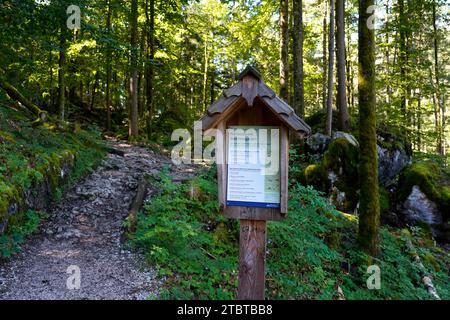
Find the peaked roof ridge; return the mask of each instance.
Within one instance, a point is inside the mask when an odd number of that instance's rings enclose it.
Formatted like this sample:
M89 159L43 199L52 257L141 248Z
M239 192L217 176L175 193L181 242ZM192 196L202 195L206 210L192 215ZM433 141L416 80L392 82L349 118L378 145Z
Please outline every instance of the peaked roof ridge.
M259 80L263 79L262 78L262 76L260 72L253 66L249 64L248 64L244 70L239 74L238 79L238 80L242 80L242 78L246 75L250 73L251 74Z
M243 99L247 99L243 94L243 79L247 74L251 74L257 80L255 95L270 109L274 112L277 117L289 127L300 134L310 134L311 130L310 126L296 114L294 109L286 102L276 94L274 90L267 86L261 79L261 75L257 69L250 65L248 65L241 73L239 76L239 81L224 91L221 97L217 100L207 109L206 114L202 117L203 127L206 130L216 125L222 116L230 107L234 106Z

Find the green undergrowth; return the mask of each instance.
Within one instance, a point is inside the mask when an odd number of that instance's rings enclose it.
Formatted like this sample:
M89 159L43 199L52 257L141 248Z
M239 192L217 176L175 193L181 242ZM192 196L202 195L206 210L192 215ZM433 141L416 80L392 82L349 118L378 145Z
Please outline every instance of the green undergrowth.
M44 126L33 126L33 123L19 112L0 105L0 225L4 230L0 245L4 256L15 252L17 247L17 239L23 237L24 233L19 232L26 222L28 212L23 200L24 192L37 185L46 182L49 187L50 194L49 201L60 200L65 188L98 165L107 152L100 138L100 132L94 128L83 130L64 131ZM71 168L69 176L65 176L60 173L63 167Z
M25 213L19 214L14 217L14 223L11 223L8 229L8 233L0 236L0 257L9 257L20 250L20 245L22 245L27 237L37 231L40 224L41 220L47 217L46 212L36 212L32 210L27 210Z
M320 193L311 187L295 184L290 189L289 216L281 222L268 222L266 274L266 297L270 299L337 299L339 286L347 299L430 299L420 277L419 269L414 264L406 244L407 240L411 240L420 256L427 272L432 276L435 287L443 299L450 299L450 291L446 264L449 264L448 254L435 246L426 233L417 228L412 231L381 228L381 255L376 258L368 257L356 247L357 217L337 211ZM164 172L157 186L159 192L139 215L137 230L132 236L131 244L146 255L149 264L157 267L160 276L166 280L161 295L163 299L236 299L238 257L239 221L224 218L219 212L217 201L217 184L213 170L202 172L188 183L174 184ZM381 289L369 290L366 283L369 276L366 269L374 263L381 268Z

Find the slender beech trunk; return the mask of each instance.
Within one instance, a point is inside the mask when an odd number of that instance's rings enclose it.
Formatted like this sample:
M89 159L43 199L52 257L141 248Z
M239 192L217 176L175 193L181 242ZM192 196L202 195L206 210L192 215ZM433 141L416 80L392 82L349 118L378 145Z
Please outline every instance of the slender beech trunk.
M421 131L422 123L422 119L421 100L421 94L419 90L417 98L417 141L417 147L419 152L421 152L421 144L422 146L421 136L422 132Z
M110 44L108 42L106 50L106 101L107 117L106 126L108 131L112 130L111 129L111 95L110 90L111 85L112 67L111 63L112 57L112 52ZM111 24L112 8L111 1L113 0L108 0L108 5L106 23L108 37L110 37L111 31Z
M386 66L385 72L389 74L390 72L390 50L389 46L390 40L389 33L390 32L386 31L386 35L385 41L387 45L386 44L385 54ZM386 105L389 107L390 104L392 99L391 100L392 91L391 87L389 83L386 83ZM387 0L385 6L386 15L386 19L385 26L388 31L389 29L389 21L387 20L389 16L389 0ZM385 111L382 116L386 116L387 111L386 113Z
M66 42L67 32L65 26L62 26L60 32L59 54L58 69L58 114L60 121L64 121L65 117L65 79L66 57Z
M129 137L135 137L139 134L138 127L138 67L137 62L138 54L137 56L138 44L138 26L137 22L138 16L138 0L131 0L131 13L130 17L131 35L130 41L131 49L130 64L131 62L131 74L129 87L130 103L129 132Z
M209 103L212 104L214 103L215 99L215 73L214 66L213 66L210 77L210 99Z
M84 80L80 79L79 86L80 99L81 107L83 107L84 95L83 81Z
M350 40L350 36L348 32L346 34L347 41L346 48L345 60L346 58L346 73L347 79L346 83L347 91L347 103L349 110L349 114L350 112L350 108L353 108L351 100L352 96L352 84L353 86L352 79L351 64L350 47L351 43Z
M95 71L95 75L94 82L93 86L92 91L91 101L89 110L92 112L94 109L95 100L98 87L99 79L99 75L98 71Z
M145 117L145 97L144 93L145 88L143 79L145 78L145 68L143 68L141 62L138 69L138 116L140 119ZM139 55L138 59L139 63L144 60L146 45L146 34L145 30L140 31L139 51ZM145 3L142 9L145 10Z
M204 111L208 108L207 102L207 91L208 71L209 64L208 47L208 36L206 36L204 46L204 65L203 84L203 94L202 98L203 110Z
M435 93L432 94L433 106L434 120L435 132L437 133L438 137L436 148L436 150L439 154L439 149L441 145L439 133L441 132L440 125L440 121L441 117L440 113L440 109L438 106L437 97ZM433 83L433 73L430 66L429 73L429 79L430 83Z
M359 222L358 240L359 244L364 251L375 257L379 252L379 226L380 216L378 183L377 153L376 134L376 107L375 84L375 43L374 30L367 25L367 21L371 14L366 12L368 7L374 5L374 0L359 0L358 47L359 69L358 86L359 108L360 161L359 165L360 187Z
M323 2L324 8L323 22L323 26L322 51L322 57L323 55L322 62L323 77L322 86L322 102L323 110L326 111L327 91L327 70L328 72L327 63L327 36L328 34L327 30L328 0L324 0Z
M293 107L297 114L303 119L305 115L304 98L304 86L303 82L304 78L303 71L303 37L302 0L293 0L293 20L294 25L293 38L293 74L294 88Z
M346 89L346 61L345 52L346 54L345 45L345 27L344 23L345 19L345 0L336 0L336 17L337 33L336 37L337 57L337 78L338 82L337 97L337 104L339 112L339 129L343 131L349 131L349 115L347 102Z
M433 22L434 62L435 87L435 91L434 93L436 97L435 100L437 104L437 109L439 110L438 129L438 139L437 152L442 155L446 154L445 153L444 135L445 129L445 112L444 105L441 99L442 99L440 91L439 63L438 62L438 39L436 19L436 1L433 1L432 13L433 15Z
M146 69L146 125L147 135L150 137L152 130L151 120L152 121L154 94L153 93L154 71L154 53L155 55L154 26L155 4L154 0L146 0L146 16L147 34Z
M53 81L54 83L53 74L53 54L51 49L50 48L49 55L49 59L48 63L49 65L49 82L50 102L50 107L49 111L51 112L55 112L55 96L53 93Z
M288 28L288 17L289 11L288 0L280 0L280 15L279 19L280 35L280 97L287 102L289 97L288 90Z
M399 32L400 39L399 48L399 58L401 85L400 84L401 92L401 111L405 121L405 125L407 122L407 108L406 104L407 96L407 89L405 84L407 75L406 72L407 56L406 37L407 29L406 31L407 26L405 10L404 4L404 0L398 0L400 29Z
M334 18L335 4L335 0L330 0L330 20L329 27L328 50L328 75L327 96L327 100L326 107L327 113L325 131L325 135L331 136L332 130L332 114L333 110L332 108L333 92L332 87L333 89L333 75L334 53Z

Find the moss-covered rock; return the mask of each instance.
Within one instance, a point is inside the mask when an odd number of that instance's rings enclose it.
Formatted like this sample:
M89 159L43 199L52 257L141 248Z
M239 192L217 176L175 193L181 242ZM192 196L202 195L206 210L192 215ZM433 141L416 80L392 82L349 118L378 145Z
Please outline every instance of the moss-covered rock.
M347 212L352 212L356 207L358 200L359 179L358 176L358 156L359 158L358 148L356 147L347 140L343 138L339 138L332 141L324 155L322 162L322 170L326 172L329 178L329 173L334 173L336 176L336 181L332 183L338 190L345 193L345 204L342 209Z
M342 198L342 193L345 193L345 199L342 204L339 200L339 209L348 212L353 212L356 207L358 200L358 190L359 186L358 179L358 148L354 145L344 138L337 138L330 143L320 163L307 166L302 173L302 182L307 185L311 185L324 192L328 193L341 194L335 199Z
M438 164L432 161L419 161L421 162L416 162L404 168L400 174L398 185L398 197L400 201L405 201L411 193L412 190L415 185L419 187L421 192L425 194L427 198L436 203L443 216L444 222L450 218L450 183L443 169L438 166Z

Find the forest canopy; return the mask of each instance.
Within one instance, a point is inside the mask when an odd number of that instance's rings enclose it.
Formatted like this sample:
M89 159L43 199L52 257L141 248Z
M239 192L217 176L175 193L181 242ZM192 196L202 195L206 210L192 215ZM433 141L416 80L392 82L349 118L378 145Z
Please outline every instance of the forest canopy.
M221 1L217 0L185 1L172 0L100 1L75 0L67 1L7 0L0 5L2 20L0 54L1 76L41 109L69 120L79 116L95 118L105 128L127 135L129 104L137 104L139 135L168 137L173 128L184 127L198 117L228 87L237 80L238 73L248 64L256 66L262 74L265 82L276 91L284 90L288 102L294 106L296 77L294 61L298 55L294 49L296 29L300 25L294 18L293 6L289 5L286 33L280 31L280 1ZM448 3L440 0L384 0L376 3L376 9L371 9L375 33L377 116L379 125L402 126L417 151L444 151L448 139L445 112L448 101L449 71ZM345 61L330 74L337 79L339 67L345 69L345 92L349 113L354 120L358 112L357 101L358 54L357 50L358 6L357 1L345 1L343 29L330 20L330 1L302 1L301 29L302 63L302 108L307 116L326 108L330 87L332 92L330 104L335 109L339 101L336 92L338 85L334 80L329 86L329 26L340 28L336 35L343 34ZM70 4L80 8L80 29L65 28L74 12L66 12ZM284 84L280 84L280 71L287 75ZM3 101L8 98L2 90L0 96ZM130 81L137 98L130 91ZM336 53L342 51L337 44Z

